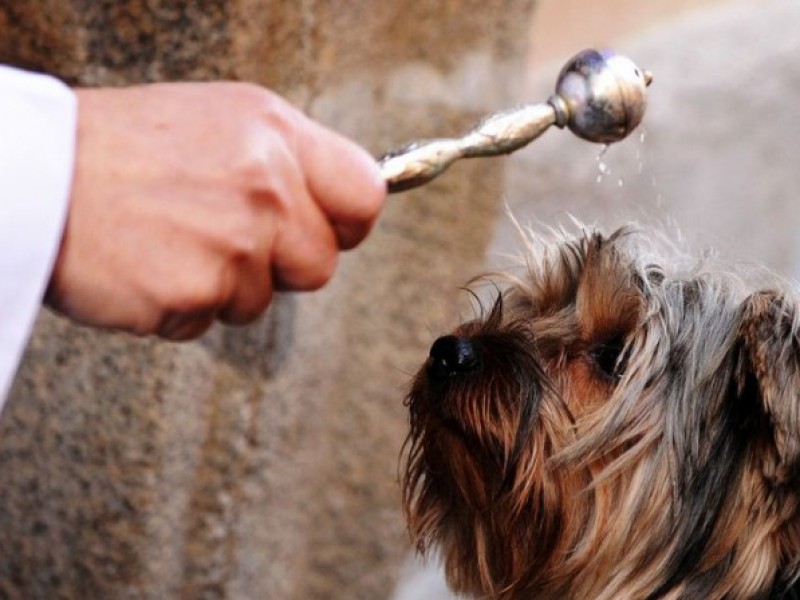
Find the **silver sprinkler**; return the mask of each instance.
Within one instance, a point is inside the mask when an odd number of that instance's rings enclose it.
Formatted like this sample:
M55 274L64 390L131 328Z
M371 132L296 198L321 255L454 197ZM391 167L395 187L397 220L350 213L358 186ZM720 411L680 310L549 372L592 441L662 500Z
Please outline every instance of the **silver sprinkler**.
M585 50L571 58L562 69L557 81L555 94L543 103L526 105L490 115L462 137L420 140L388 153L378 160L390 192L399 192L428 183L460 158L491 156L511 153L535 140L551 126L567 127L578 137L597 143L608 144L621 140L631 133L641 121L646 107L646 89L652 80L652 75L636 66L630 59L611 50Z

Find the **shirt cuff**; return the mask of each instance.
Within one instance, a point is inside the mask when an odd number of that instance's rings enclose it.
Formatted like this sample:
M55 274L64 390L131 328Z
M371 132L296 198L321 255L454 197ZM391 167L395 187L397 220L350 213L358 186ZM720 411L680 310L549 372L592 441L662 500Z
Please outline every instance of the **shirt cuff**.
M58 251L66 217L74 167L77 119L77 97L64 83L52 77L0 66L0 238L2 245L0 249L0 410L7 395L42 301Z

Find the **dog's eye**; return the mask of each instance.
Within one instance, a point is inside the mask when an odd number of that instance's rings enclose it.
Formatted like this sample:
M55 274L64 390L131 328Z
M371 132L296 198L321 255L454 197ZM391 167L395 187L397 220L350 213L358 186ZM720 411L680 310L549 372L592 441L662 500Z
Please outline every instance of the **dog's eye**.
M598 369L606 376L614 380L619 379L624 370L625 362L621 355L625 345L623 337L614 337L594 347L590 353Z

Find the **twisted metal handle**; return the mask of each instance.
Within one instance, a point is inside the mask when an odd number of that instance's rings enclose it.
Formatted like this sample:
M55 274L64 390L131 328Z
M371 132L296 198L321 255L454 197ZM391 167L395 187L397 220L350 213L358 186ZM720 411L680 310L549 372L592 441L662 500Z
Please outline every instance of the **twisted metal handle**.
M389 192L399 192L425 184L439 175L455 161L462 158L493 156L510 153L526 145L537 138L552 125L567 127L578 136L590 141L608 144L622 139L640 124L646 105L646 88L652 80L652 74L641 70L629 59L612 51L587 50L575 55L563 68L556 83L556 93L545 103L527 105L488 116L461 138L444 138L416 141L379 158L379 166L387 183Z
M461 158L493 156L510 153L526 145L538 137L552 125L556 123L557 117L556 111L552 105L546 103L525 106L489 116L461 138L443 138L417 141L379 158L379 166L387 182L390 192L399 192L427 183L447 169L452 163Z

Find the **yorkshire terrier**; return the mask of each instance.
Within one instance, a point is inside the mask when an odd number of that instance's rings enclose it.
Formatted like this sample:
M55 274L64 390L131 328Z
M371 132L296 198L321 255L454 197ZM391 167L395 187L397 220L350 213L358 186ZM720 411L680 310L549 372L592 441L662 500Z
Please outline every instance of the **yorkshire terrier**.
M403 502L411 536L419 551L439 554L451 589L471 597L510 600L646 600L784 599L800 597L800 336L800 309L783 284L753 286L728 271L699 267L677 273L674 258L657 259L650 235L627 227L607 236L585 228L575 236L553 235L546 242L529 233L520 274L505 273L494 308L435 341L407 396L410 424L402 476Z

